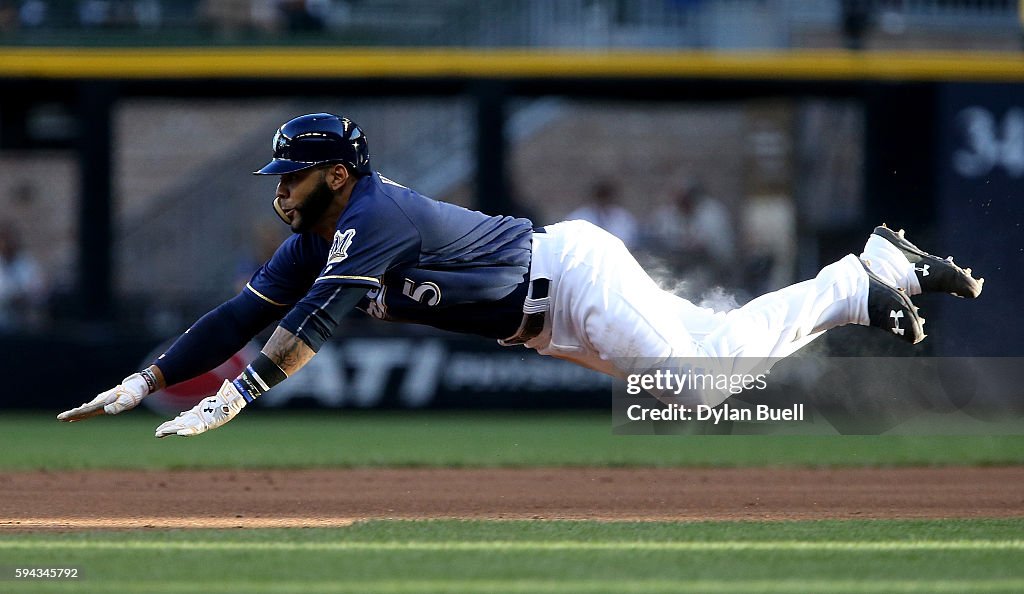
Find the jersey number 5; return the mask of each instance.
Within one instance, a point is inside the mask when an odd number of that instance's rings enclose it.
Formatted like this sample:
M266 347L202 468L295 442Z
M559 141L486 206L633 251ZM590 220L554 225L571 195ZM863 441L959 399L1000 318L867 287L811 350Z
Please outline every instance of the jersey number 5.
M404 279L402 294L421 304L429 306L435 306L439 304L441 299L441 290L434 282L425 282L418 285L409 278Z

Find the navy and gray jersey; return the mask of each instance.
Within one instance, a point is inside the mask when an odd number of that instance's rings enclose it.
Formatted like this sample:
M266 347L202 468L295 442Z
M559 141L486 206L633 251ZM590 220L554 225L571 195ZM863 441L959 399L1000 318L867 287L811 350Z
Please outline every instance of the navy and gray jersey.
M332 243L310 232L291 236L251 278L246 289L266 302L283 307L301 305L306 308L323 308L343 288L366 287L367 293L356 307L379 319L431 325L439 328L497 338L512 336L521 320L531 257L532 222L526 219L488 215L429 198L375 173L358 181L338 222Z

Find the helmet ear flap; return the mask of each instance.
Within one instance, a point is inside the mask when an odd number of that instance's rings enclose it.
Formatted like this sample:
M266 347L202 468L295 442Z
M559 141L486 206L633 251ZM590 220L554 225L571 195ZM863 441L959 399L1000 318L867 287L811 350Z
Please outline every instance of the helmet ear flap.
M273 207L275 212L281 220L290 226L291 225L291 221L286 215L283 209L280 204L280 198L275 197L273 201Z

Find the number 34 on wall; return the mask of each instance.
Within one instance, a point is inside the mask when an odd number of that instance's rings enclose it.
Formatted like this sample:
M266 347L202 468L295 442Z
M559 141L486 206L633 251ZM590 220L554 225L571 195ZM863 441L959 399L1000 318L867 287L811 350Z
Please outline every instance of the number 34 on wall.
M972 106L964 109L956 116L956 132L960 141L952 157L952 164L956 172L965 177L980 177L988 175L997 167L1003 167L1010 177L1024 177L1024 109L1015 107L1008 110L1000 122L990 110L979 106Z

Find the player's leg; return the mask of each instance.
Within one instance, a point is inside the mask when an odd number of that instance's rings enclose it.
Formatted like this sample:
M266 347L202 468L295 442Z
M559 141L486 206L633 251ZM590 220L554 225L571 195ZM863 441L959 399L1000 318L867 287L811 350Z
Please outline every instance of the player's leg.
M713 314L660 289L619 240L600 228L582 221L571 221L548 226L546 234L535 236L531 272L550 279L550 307L544 333L526 344L544 354L563 358L612 375L619 375L640 360L692 357L697 354L696 342L687 331L687 320L696 326L711 327L711 321L696 322Z
M715 329L701 338L700 349L703 355L720 359L748 359L747 365L756 365L758 361L786 357L815 339L828 329L848 324L871 325L871 308L879 309L878 304L895 309L911 309L900 316L914 317L909 301L895 289L872 277L858 258L852 254L825 267L813 278L760 296L740 307L728 312ZM914 335L896 332L898 336L910 338ZM869 295L881 304L870 303ZM872 284L877 285L872 295Z
M962 269L950 258L942 259L925 252L907 240L903 234L880 225L869 237L859 259L851 255L823 269L815 278L760 297L726 315L720 326L706 336L699 337L702 349L710 356L723 358L738 357L752 359L785 357L802 347L828 329L847 324L862 324L880 327L909 342L923 340L920 319L908 296L926 292L942 292L968 298L980 296L984 280L972 278L970 268Z
M615 376L655 366L672 359L721 358L725 373L737 365L734 356L756 357L760 360L787 355L800 345L783 349L784 354L779 356L780 335L799 334L809 341L820 329L793 330L794 325L806 321L806 311L834 306L824 314L827 324L848 323L850 305L838 304L833 285L845 277L866 278L867 274L858 263L859 271L846 274L835 272L835 266L824 271L817 279L753 301L744 309L726 313L704 308L660 288L616 237L591 224L579 220L548 226L546 234L535 236L532 273L551 279L549 313L544 332L526 345L543 354L560 358ZM742 355L721 353L743 343L750 343ZM705 349L709 343L723 348ZM766 369L771 362L760 362Z
M717 313L661 290L617 239L588 223L572 222L549 226L546 234L535 237L531 273L550 279L550 307L544 333L526 344L544 354L557 357L615 376L666 367L698 365L708 373L730 376L736 373L764 373L777 359L786 356L828 328L845 323L868 323L867 300L873 282L855 255L824 269L816 278L761 297L729 313ZM727 391L708 390L682 395L689 404L718 404L730 395Z
M589 356L596 353L604 360L618 360L697 356L779 358L787 356L829 328L847 324L879 325L910 342L921 339L913 324L898 324L903 317L914 318L914 310L905 294L874 276L854 254L825 268L814 278L762 296L728 313L716 313L661 290L616 238L589 223L569 222L549 227L549 235L537 239L534 265L554 271L552 282L552 336L543 340L553 354ZM894 319L890 315L894 309L904 312Z
M875 228L860 257L872 271L888 283L901 287L912 296L925 292L947 293L964 298L977 298L983 289L984 279L973 279L971 268L961 268L953 262L952 256L942 259L928 253L907 240L903 231L894 231L883 225Z
M629 367L634 361L701 356L728 359L737 357L780 358L789 355L828 328L850 323L870 324L866 299L872 284L871 275L854 255L823 269L815 278L763 296L727 313L715 313L660 289L617 238L589 223L574 221L548 227L548 233L535 238L533 269L551 279L550 332L527 344L545 354L568 358L604 372L614 366ZM879 291L896 293L895 289L883 287ZM876 277L874 284L883 285ZM909 301L900 305L909 308Z
M549 235L535 240L534 266L544 270L551 281L551 307L544 333L526 345L542 353L566 359L615 376L650 363L675 358L702 358L719 373L762 373L779 359L788 356L829 329L850 323L875 326L911 343L923 339L922 321L903 287L893 286L907 277L909 259L900 248L893 252L871 240L864 250L875 270L852 254L822 269L814 278L762 296L728 313L715 313L661 290L616 238L585 222L568 222L549 227Z

